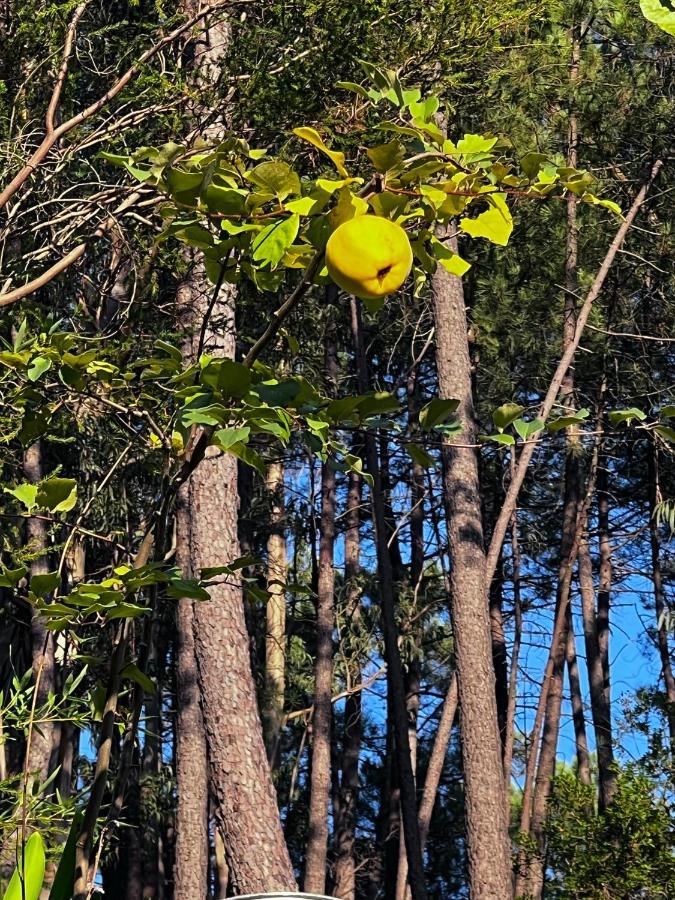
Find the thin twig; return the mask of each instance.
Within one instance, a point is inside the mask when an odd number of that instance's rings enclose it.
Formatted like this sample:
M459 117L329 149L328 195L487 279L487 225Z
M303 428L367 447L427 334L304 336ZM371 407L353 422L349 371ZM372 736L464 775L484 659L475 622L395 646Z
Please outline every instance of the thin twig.
M649 189L658 175L663 165L663 160L657 160L651 170L649 177L638 193L625 219L618 230L609 248L579 312L574 337L559 362L537 416L544 423L553 409L564 377L574 358L594 302L600 294L612 264L637 214L645 200ZM530 463L541 436L541 432L529 441L523 448L496 523L486 559L485 586L487 591L494 575L505 535Z

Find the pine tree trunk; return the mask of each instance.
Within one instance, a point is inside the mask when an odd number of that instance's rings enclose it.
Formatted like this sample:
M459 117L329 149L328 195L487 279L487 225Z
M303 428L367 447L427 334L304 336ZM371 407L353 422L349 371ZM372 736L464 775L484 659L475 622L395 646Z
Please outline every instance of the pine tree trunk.
M497 708L498 723L503 754L505 750L508 708L508 658L503 620L503 592L504 572L503 553L500 553L495 575L490 586L489 595L489 608L493 664L495 672L495 692Z
M424 553L425 549L424 530L424 470L420 463L413 461L411 467L410 552L410 589L412 593L411 615L414 616L417 609L424 573ZM412 767L417 781L417 749L418 739L417 726L420 703L421 679L421 663L419 655L409 661L406 673L406 704L408 715L408 725ZM403 830L401 826L400 833L398 870L396 889L396 900L404 900L409 894L407 882L408 870ZM408 422L411 435L415 434L417 411L415 400L416 379L414 373L408 380ZM420 655L421 627L414 621L411 627L416 631L415 645ZM421 814L418 809L418 821Z
M175 750L177 790L175 833L174 889L176 897L206 897L208 889L208 805L209 799L207 750L200 696L194 638L195 602L187 597L176 603L176 680L177 702ZM189 485L184 483L179 490L176 514L176 563L186 579L200 573L193 571L191 539L191 505ZM197 280L185 282L180 289L179 304L187 310L188 326L193 318L197 322L198 308L194 294ZM184 349L187 360L193 359L193 341L189 338Z
M394 738L396 764L401 800L401 813L409 872L409 882L413 900L426 900L426 888L423 861L419 837L416 790L410 748L404 676L398 646L398 630L395 613L395 586L389 546L384 494L375 437L369 433L365 437L367 469L373 480L371 499L379 581L382 623L387 671L388 694ZM360 388L366 381L366 363L361 330L358 304L352 302L352 323Z
M567 620L566 661L569 681L577 761L577 776L582 784L590 786L591 781L590 758L585 724L584 707L576 650L576 645L570 606L568 604Z
M241 585L231 578L210 588L211 601L194 605L194 639L215 818L224 839L231 886L240 893L277 889L295 890L295 881L280 823L275 794L267 761L250 661ZM187 483L191 570L196 573L203 568L226 564L239 556L237 527L238 507L236 458L210 449ZM226 289L216 301L204 348L213 356L233 357L235 347L233 294ZM202 317L208 305L213 288L206 283L200 266L190 280L193 299L188 305Z
M439 266L432 281L439 393L440 397L459 399L458 415L463 427L461 437L443 441L444 492L449 550L452 562L450 603L453 624L462 724L462 746L464 766L470 889L474 900L511 897L511 865L500 741L495 694L495 683L485 569L480 493L476 451L461 445L475 443L476 431L474 416L466 316L462 281Z
M324 893L326 883L329 806L331 783L332 672L334 613L334 559L336 500L336 469L326 460L321 466L321 505L317 602L317 634L314 703L312 723L311 765L308 836L305 866L304 891L311 893ZM337 379L337 359L333 324L330 320L326 325L324 369L328 395L334 395ZM333 296L335 290L329 289L326 295Z
M355 691L348 696L345 704L341 770L335 829L336 856L334 893L339 900L356 900L356 890L355 835L359 786L359 762L361 747L361 691ZM360 589L358 581L360 569L360 513L362 489L362 478L355 472L350 472L347 499L344 555L345 560L346 606L351 628L358 634L360 618ZM351 677L359 681L362 673L359 659Z
M559 570L554 621L563 616L563 628L554 645L553 664L548 690L543 731L534 793L531 828L537 851L532 857L529 867L529 888L535 900L539 900L543 888L545 847L545 821L555 768L564 686L564 669L567 646L568 618L566 609L570 602L570 580L571 554L575 536L578 509L580 500L580 472L576 448L577 438L575 426L566 429L564 488ZM563 353L573 343L576 329L576 297L578 286L578 236L576 198L569 196L566 207L567 231L563 325ZM580 55L580 33L577 24L570 29L571 50L569 83L574 87L579 77ZM574 168L578 162L578 127L575 111L570 111L568 129L567 165ZM574 409L575 393L574 372L571 367L565 374L561 387L561 404L570 409Z
M267 543L267 589L269 596L266 607L265 676L262 716L266 753L271 766L276 765L284 706L286 649L286 542L284 532L285 503L284 498L284 465L282 460L274 460L268 466L266 481L271 503L270 522L270 533Z
M55 691L56 681L54 633L47 630L44 619L40 613L34 612L31 618L31 643L33 682L36 686L36 711L45 703L50 693ZM26 769L30 784L45 782L58 752L58 734L52 722L46 722L32 729ZM47 553L47 528L44 519L31 517L26 520L26 546L35 557L30 564L30 576L43 575L50 571ZM43 476L42 448L39 442L29 447L24 454L24 472L27 480L33 483L39 482Z
M670 737L671 754L675 760L675 679L670 654L668 630L665 614L667 610L666 596L663 582L660 543L656 513L657 504L662 500L660 487L658 450L655 443L649 447L648 466L649 514L652 564L652 576L655 604L656 626L656 637L666 694L666 706Z
M588 543L585 538L580 542L578 558L579 584L581 596L586 659L589 681L591 709L594 729L597 756L599 788L599 809L604 811L611 802L616 791L616 774L614 767L611 713L609 685L605 678L605 668L600 651L592 560Z
M518 682L519 660L522 637L521 559L517 513L514 512L511 522L511 551L514 621L514 637L510 663L506 731L504 747L503 765L505 784L505 790L508 803L511 792L512 768ZM511 471L515 466L515 451L511 452Z

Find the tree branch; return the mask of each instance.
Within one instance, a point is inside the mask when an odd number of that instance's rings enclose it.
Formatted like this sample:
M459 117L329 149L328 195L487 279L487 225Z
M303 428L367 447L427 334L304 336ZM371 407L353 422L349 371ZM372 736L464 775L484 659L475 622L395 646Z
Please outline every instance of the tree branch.
M136 203L142 196L142 192L136 191L124 200L117 209L104 220L87 240L80 243L56 263L36 278L11 291L0 294L0 307L6 306L18 301L34 293L51 282L81 258L92 241L102 237L113 227L117 220L117 216Z
M83 0L75 10L68 29L64 46L62 61L46 114L45 121L47 136L55 131L54 121L63 86L67 75L69 62L76 34L77 26L90 0Z
M574 337L570 344L561 357L537 416L542 422L546 421L553 408L565 375L574 358L594 302L601 292L613 262L638 212L645 201L648 191L663 166L663 160L657 160L652 167L649 177L636 196L630 209L614 238L596 275L593 283L579 312ZM495 526L486 559L485 586L487 591L494 575L500 552L512 514L516 506L519 492L524 481L531 459L543 433L540 432L531 439L525 442Z
M250 3L254 0L221 0L204 7L194 16L183 23L143 53L139 58L115 83L106 93L89 106L57 127L49 130L50 112L47 113L48 131L41 143L31 157L0 194L0 209L4 208L8 202L33 173L44 161L51 149L63 135L71 131L100 110L111 100L115 98L140 72L142 66L206 16L225 7ZM60 87L57 81L54 91L58 103ZM56 108L53 93L49 109Z

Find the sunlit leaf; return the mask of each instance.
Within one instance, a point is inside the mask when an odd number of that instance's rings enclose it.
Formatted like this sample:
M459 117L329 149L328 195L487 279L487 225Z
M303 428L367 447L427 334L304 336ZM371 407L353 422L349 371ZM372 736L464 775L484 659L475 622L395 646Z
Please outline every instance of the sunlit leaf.
M293 133L300 138L308 142L318 149L330 158L339 173L345 177L349 175L345 167L345 156L342 152L330 150L316 130L307 126L293 129Z

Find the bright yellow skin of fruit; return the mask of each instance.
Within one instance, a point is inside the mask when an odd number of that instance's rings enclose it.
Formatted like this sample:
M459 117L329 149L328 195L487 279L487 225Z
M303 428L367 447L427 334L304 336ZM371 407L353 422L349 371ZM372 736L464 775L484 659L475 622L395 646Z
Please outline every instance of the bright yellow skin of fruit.
M331 234L326 247L326 263L329 274L333 281L346 292L365 299L375 299L394 292L404 283L412 267L413 255L407 234L400 225L388 219L372 215L360 215L344 222Z

